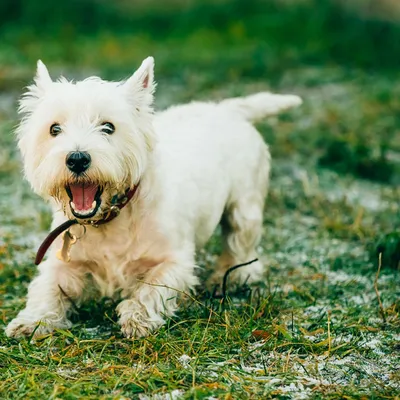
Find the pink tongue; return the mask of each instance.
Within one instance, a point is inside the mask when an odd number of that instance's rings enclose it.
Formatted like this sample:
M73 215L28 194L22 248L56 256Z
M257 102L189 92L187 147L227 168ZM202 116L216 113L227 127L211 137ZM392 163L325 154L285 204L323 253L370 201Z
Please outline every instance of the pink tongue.
M75 205L75 209L81 211L86 211L92 208L92 204L95 199L96 194L99 186L92 184L74 184L69 186L72 194L72 200Z

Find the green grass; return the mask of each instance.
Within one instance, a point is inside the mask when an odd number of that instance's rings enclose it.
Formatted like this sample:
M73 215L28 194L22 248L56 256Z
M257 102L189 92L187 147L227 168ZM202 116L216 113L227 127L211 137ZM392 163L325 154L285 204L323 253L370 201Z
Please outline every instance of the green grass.
M339 20L354 21L335 37L333 25L323 27L315 56L283 34L283 23L292 21L298 28L308 8L286 9L273 9L262 23L254 10L245 15L241 24L227 18L222 32L197 26L190 13L177 34L166 35L95 32L91 35L79 31L61 40L62 46L49 33L40 38L31 33L32 27L18 30L8 26L1 48L0 98L0 324L5 326L24 305L27 285L36 272L33 263L35 250L46 234L50 218L49 210L22 180L20 163L11 131L16 122L15 99L24 84L31 79L34 61L40 57L49 63L54 75L61 71L77 77L96 72L108 78L125 77L148 53L156 56L158 81L157 106L163 108L173 103L195 99L215 99L269 89L300 94L306 101L301 108L261 123L258 127L271 147L273 166L271 188L265 211L265 231L259 252L267 267L264 283L257 289L231 293L225 304L202 293L183 298L180 312L161 329L146 339L123 339L116 324L115 305L111 299L85 305L73 319L75 323L71 331L57 331L36 341L7 339L0 328L0 397L7 399L167 399L181 397L185 399L227 399L302 398L331 399L398 398L400 393L400 314L399 243L400 121L398 116L400 85L391 69L395 64L396 53L386 57L382 66L366 69L375 55L366 40L353 60L349 52L363 34L374 36L373 24L345 15ZM205 268L214 262L220 249L219 237L217 233L207 247L198 254L199 264ZM350 40L337 49L333 58L323 51L348 32ZM376 281L383 307L383 316L374 287L377 271L379 251L383 251L382 268ZM388 34L382 48L396 50L397 42ZM304 36L317 39L319 31L310 23ZM269 45L260 34L263 25L268 35L277 34ZM325 9L320 7L319 14L334 22ZM394 35L399 26L389 24L387 30Z

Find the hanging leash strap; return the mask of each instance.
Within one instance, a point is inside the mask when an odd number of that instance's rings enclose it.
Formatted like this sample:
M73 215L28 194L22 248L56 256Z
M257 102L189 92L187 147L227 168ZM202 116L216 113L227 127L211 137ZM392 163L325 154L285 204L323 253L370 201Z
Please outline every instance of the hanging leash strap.
M56 238L61 234L66 231L72 226L76 224L87 225L90 225L94 227L110 222L118 216L122 208L124 208L128 202L132 199L136 192L139 185L139 182L134 188L127 191L124 196L120 199L116 199L114 203L103 219L96 221L90 221L84 224L82 224L76 219L69 220L65 222L50 232L38 249L35 260L35 265L39 265L43 259L47 251Z
M40 246L37 252L35 260L35 265L39 265L47 251L50 246L59 235L68 229L72 226L79 223L78 222L75 218L74 220L69 220L65 222L56 228L52 231L50 233L45 239Z

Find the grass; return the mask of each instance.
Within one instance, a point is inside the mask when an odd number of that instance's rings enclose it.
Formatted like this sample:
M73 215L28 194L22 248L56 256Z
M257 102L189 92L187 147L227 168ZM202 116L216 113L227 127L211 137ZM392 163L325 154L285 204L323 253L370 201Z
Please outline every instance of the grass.
M265 212L265 231L259 252L267 267L265 281L256 289L231 293L225 304L202 293L184 298L178 315L150 337L138 340L123 339L117 326L114 299L85 305L73 318L75 323L70 331L58 331L35 342L8 340L0 329L0 394L4 399L178 399L261 399L400 398L400 354L399 203L400 122L397 115L400 84L395 79L387 58L382 68L360 69L362 60L335 63L325 54L316 61L300 49L289 47L281 33L275 40L283 42L281 52L268 51L258 35L252 38L241 28L230 28L218 35L210 29L195 29L184 36L157 37L99 32L92 36L79 35L78 44L70 43L67 49L48 38L24 40L26 33L7 29L9 42L0 48L0 58L4 61L0 83L0 189L0 324L6 325L24 305L27 285L36 272L33 266L34 252L44 236L50 220L49 210L30 190L20 174L20 163L11 132L16 120L14 101L24 82L30 79L34 58L43 57L57 71L64 69L67 74L79 76L97 70L107 77L125 76L140 57L154 52L158 65L157 107L162 108L174 103L194 99L214 99L268 89L301 94L306 101L300 109L262 123L258 127L269 144L274 158L271 188ZM199 264L205 268L214 261L220 249L218 232L206 248L198 253ZM277 33L283 21L297 21L296 9L267 20ZM364 33L365 24L356 22L353 37ZM329 26L321 39L321 46L334 36ZM375 285L379 252L383 252L381 270ZM353 41L336 51L345 56ZM242 22L246 28L257 16L252 14ZM266 65L266 58L272 54L273 65ZM367 57L371 52L363 47L360 53ZM126 55L126 48L136 48L135 52ZM22 47L13 46L13 40L21 41ZM257 54L263 54L260 63L256 64ZM383 303L379 307L376 288ZM395 32L397 27L390 24L389 31Z

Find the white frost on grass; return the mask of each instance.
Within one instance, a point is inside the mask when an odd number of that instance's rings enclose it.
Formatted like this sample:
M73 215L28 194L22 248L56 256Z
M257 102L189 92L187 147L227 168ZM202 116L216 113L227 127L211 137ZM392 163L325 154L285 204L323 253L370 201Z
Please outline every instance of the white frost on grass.
M99 333L99 326L95 326L97 327L87 328L89 327L82 328L82 332L90 336L96 337Z
M351 354L341 358L335 355L330 357L326 356L316 356L318 357L308 356L302 363L308 371L315 369L316 364L319 376L327 383L345 386L349 384L356 384L360 389L365 388L369 388L373 382L378 386L387 385L392 388L399 388L399 383L390 381L390 375L396 371L398 360L386 354L384 362L382 362L378 359L369 359L358 354ZM390 360L389 364L385 361Z
M316 317L322 315L322 314L327 312L327 307L322 305L315 305L305 308L304 313L305 315L310 316L314 316Z
M179 389L176 389L171 392L164 394L155 394L153 395L139 394L139 400L178 400L184 397L184 391Z
M244 380L249 379L253 382L265 383L266 387L296 399L305 399L311 396L311 392L318 387L341 386L356 385L361 392L368 393L374 385L379 390L385 387L389 390L400 390L400 382L393 378L398 371L398 366L400 362L400 355L393 353L384 353L383 343L386 337L373 333L366 333L360 336L348 334L333 338L332 347L345 343L355 343L353 352L343 357L337 354L324 353L319 355L310 355L303 357L295 353L265 351L262 347L256 348L250 344L251 355L236 362L232 360L213 367L213 371L217 374L215 378L222 372L220 367L225 366L224 370L230 369L236 374L240 374ZM270 369L273 365L273 370L282 369L283 375L270 374ZM397 340L393 335L391 339Z
M264 372L265 368L264 366L260 364L256 364L253 366L247 366L243 364L242 363L241 368L242 370L248 373L254 373L259 374Z
M200 376L211 379L212 380L217 380L219 377L220 376L219 373L211 369L207 369L205 370L201 370L203 371L199 372L199 376Z
M385 354L382 350L382 340L378 338L374 338L370 340L360 344L360 345L362 348L366 348L371 350L376 354L379 356L385 356Z
M69 368L58 367L56 371L58 374L65 378L72 378L77 377L75 376L79 374L79 370L74 368L73 369Z
M290 383L290 385L283 386L279 387L279 391L283 394L287 394L290 395L290 398L296 400L300 400L307 399L311 397L312 391L310 388L306 388L301 382L298 382L294 383Z
M348 202L355 206L361 206L371 211L380 211L384 210L388 207L388 203L382 200L379 190L374 190L356 182L352 182L351 186L343 188L336 187L335 190L326 191L325 194L328 199L332 201L336 201L341 200L345 198ZM370 187L373 184L369 183Z
M356 282L359 283L366 285L373 284L373 278L367 277L361 275L349 274L343 271L327 271L326 273L329 283L332 285L340 283Z
M357 295L351 296L348 300L356 305L365 305L369 304L376 299L376 295L375 292L371 292L369 293L361 293Z
M252 343L249 344L248 347L249 350L252 351L259 348L264 346L265 344L265 340L262 340Z
M189 368L190 363L191 359L191 357L185 354L183 354L178 358L178 362L180 363L182 367L186 369Z
M326 340L327 336L327 334L325 333L317 333L319 334L311 335L304 335L304 338L313 343L318 343L324 340Z

